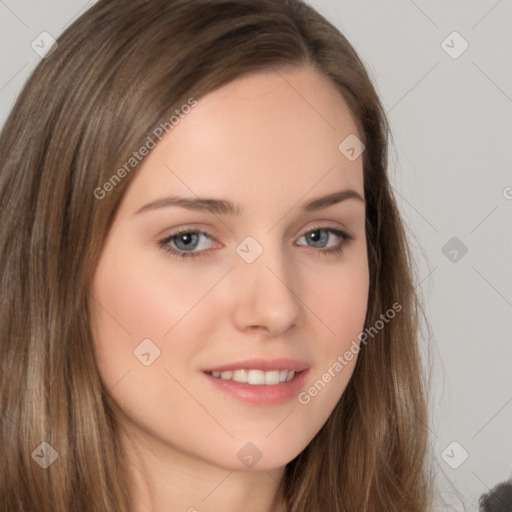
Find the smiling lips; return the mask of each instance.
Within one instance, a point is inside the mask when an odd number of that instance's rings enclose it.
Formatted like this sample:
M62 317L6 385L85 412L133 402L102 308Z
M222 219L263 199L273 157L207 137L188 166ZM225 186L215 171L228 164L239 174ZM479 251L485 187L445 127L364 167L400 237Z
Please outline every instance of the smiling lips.
M223 392L226 392L239 399L257 405L274 405L285 402L295 397L305 382L309 367L305 362L289 359L276 359L270 360L255 359L251 360L241 361L209 369L203 372L214 385Z

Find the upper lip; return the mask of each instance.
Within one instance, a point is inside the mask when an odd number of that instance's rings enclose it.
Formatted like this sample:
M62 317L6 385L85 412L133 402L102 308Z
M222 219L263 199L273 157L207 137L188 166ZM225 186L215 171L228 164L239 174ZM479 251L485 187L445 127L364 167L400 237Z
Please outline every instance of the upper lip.
M283 359L255 359L240 361L236 362L213 367L203 371L210 372L216 371L218 372L239 370L243 369L247 370L254 369L265 371L282 370L292 370L297 372L310 368L307 364L303 362L295 360L282 358Z

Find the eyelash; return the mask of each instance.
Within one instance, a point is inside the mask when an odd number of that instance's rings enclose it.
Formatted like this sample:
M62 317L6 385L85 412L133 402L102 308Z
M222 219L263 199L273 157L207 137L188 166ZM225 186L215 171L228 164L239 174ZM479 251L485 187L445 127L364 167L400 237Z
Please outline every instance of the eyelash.
M315 249L314 247L310 247L316 254L323 256L336 256L342 254L346 244L347 243L355 238L346 231L326 226L316 226L304 233L301 237L316 231L326 231L340 238L341 240L334 248L326 249ZM215 241L216 240L206 232L200 230L182 229L163 239L158 242L158 246L174 256L181 258L194 257L192 258L207 256L209 251L205 250L196 252L189 252L181 251L170 246L169 242L183 234L195 234L204 235Z

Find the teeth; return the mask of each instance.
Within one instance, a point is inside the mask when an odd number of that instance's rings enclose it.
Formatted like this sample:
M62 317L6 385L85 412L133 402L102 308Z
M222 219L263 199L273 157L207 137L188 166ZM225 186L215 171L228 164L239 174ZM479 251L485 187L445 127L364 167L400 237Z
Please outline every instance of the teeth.
M279 370L274 370L276 371L263 372L264 382L264 384L269 385L273 385L281 383L279 378L280 372Z
M232 380L239 382L243 382L247 383L248 381L248 373L250 373L246 370L236 370L235 372L234 370L231 381Z
M222 380L231 380L243 383L248 383L254 385L275 385L284 382L290 381L294 376L296 372L292 370L276 370L264 372L264 371L252 369L250 370L241 369L241 370L218 372L220 371L206 372L214 377L219 378Z

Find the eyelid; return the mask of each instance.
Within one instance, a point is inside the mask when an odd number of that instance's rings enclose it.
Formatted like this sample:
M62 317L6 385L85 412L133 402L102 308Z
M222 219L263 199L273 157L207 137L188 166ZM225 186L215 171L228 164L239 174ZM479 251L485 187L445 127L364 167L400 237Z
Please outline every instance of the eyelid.
M353 233L347 228L339 223L335 225L330 225L332 224L328 223L333 221L315 221L316 223L304 230L301 230L301 236L315 230L322 229L338 231L342 232L349 236L353 236Z
M344 227L330 225L328 221L317 221L317 224L302 230L299 239L316 230L323 230L332 233L341 240L334 247L328 248L320 248L310 247L306 245L299 245L311 251L325 256L334 255L343 251L346 244L356 238L351 232ZM169 242L176 237L183 233L192 233L206 236L211 239L214 243L219 244L223 247L225 246L217 240L215 236L211 235L208 231L197 228L182 226L166 237L162 240L158 241L157 245L171 254L180 258L192 257L192 258L208 256L211 251L210 249L195 251L185 251L177 249L169 245Z
M200 234L204 235L210 239L215 243L224 246L222 243L217 240L215 236L214 236L209 232L205 230L197 228L178 228L177 230L172 232L171 234L167 236L162 240L158 243L168 243L174 238L182 234L191 233ZM201 252L206 252L204 251L198 251Z
M338 221L321 220L319 221L314 221L314 224L306 228L303 228L294 236L299 237L316 229L330 229L342 231L348 235L352 235L351 231ZM210 228L204 229L201 228L196 225L186 225L186 224L178 227L168 235L164 237L164 240L168 240L182 233L188 233L192 232L197 233L201 233L209 237L217 243L221 244L216 237L216 235L211 234Z

